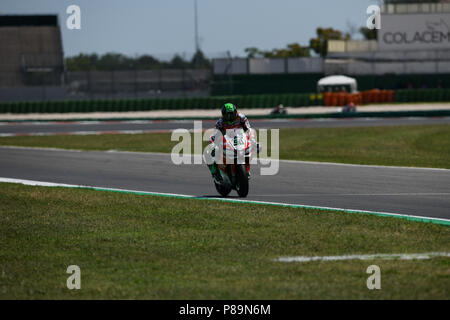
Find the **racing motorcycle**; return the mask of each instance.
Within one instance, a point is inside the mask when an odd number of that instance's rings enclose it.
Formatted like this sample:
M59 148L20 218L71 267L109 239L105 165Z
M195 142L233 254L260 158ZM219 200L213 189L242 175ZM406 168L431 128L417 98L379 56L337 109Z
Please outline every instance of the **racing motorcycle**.
M236 129L227 130L226 134L222 136L222 151L217 144L219 141L215 142L215 136L211 136L210 153L214 157L216 152L219 152L218 157L222 157L222 163L217 163L220 175L219 181L214 180L215 187L218 193L224 197L228 196L231 190L236 190L240 197L247 197L249 190L250 162L255 150L259 153L260 149L260 145L255 142L253 131L246 132L241 128L234 128Z

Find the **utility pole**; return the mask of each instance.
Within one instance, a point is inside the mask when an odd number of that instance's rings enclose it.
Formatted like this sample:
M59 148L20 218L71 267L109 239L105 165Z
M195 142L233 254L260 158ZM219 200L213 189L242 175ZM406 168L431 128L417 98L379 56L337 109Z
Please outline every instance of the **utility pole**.
M228 73L229 89L229 94L232 95L233 95L233 86L232 69L232 57L230 51L227 51L228 64L226 68L226 72Z
M198 58L197 54L198 54L200 50L198 32L198 19L197 4L197 0L194 0L194 4L195 24L195 52L194 56L195 62L196 67L198 68L199 64Z
M197 4L197 0L194 0L195 18L195 49L197 53L200 50L199 45L198 28L198 17Z

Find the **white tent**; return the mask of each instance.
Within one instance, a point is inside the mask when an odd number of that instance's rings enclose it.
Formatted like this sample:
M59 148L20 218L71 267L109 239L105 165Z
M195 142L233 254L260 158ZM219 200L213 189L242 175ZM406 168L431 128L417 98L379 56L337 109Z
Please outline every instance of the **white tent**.
M318 87L318 91L321 92L327 91L326 88L327 87L337 88L346 86L350 87L350 91L353 93L357 91L357 84L356 79L341 75L333 75L335 76L330 76L323 78L319 80L317 85Z

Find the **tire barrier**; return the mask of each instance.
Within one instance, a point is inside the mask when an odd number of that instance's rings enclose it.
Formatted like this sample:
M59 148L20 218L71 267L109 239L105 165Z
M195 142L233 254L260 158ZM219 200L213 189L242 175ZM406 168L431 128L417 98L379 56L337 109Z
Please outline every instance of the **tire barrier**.
M393 90L382 90L375 89L356 93L338 92L328 92L324 93L324 106L345 106L351 103L355 105L360 105L378 103L388 103L397 102L395 99L395 94Z

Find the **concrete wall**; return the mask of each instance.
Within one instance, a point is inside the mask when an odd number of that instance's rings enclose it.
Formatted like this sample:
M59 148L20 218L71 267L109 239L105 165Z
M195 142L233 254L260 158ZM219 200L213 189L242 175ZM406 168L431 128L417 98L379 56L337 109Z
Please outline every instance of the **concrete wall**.
M284 73L286 72L285 59L249 59L249 73L252 74L271 74Z
M322 73L323 71L323 59L321 58L288 58L287 61L287 72L290 73Z
M248 59L236 58L234 59L215 59L213 63L214 68L213 69L214 75L223 75L258 74L269 74L292 73L323 73L323 58L256 58Z
M248 59L234 58L236 59L216 59L214 60L213 69L214 74L234 74L232 75L241 74L247 74L248 72Z
M395 74L401 75L404 74L450 74L450 61L444 61L440 62L436 61L427 61L387 62L380 61L372 62L353 60L345 60L329 59L325 61L325 74L337 74L360 75L372 75Z

